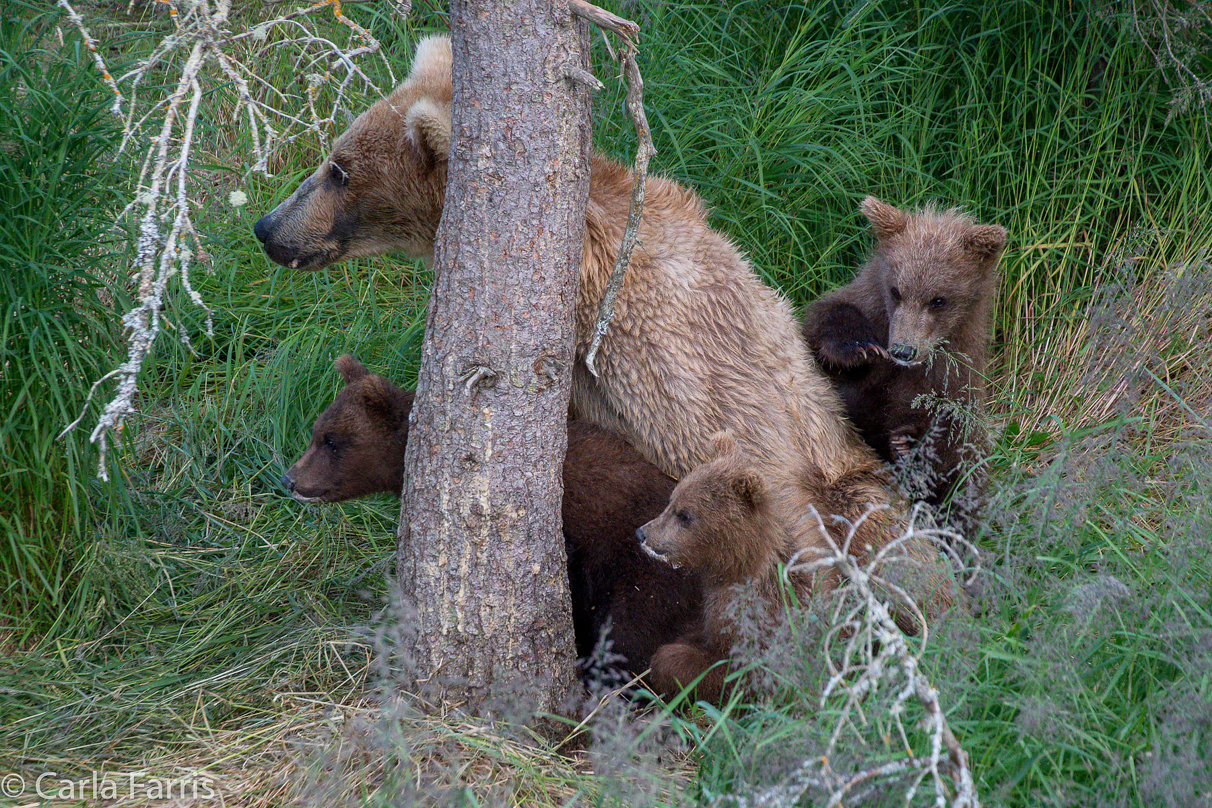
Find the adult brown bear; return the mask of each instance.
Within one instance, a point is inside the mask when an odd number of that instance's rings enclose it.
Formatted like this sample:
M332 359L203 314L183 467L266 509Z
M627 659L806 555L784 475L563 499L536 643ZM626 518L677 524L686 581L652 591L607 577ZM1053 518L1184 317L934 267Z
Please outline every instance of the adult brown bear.
M595 155L585 216L585 246L576 311L576 337L572 406L576 416L623 435L648 459L676 479L710 458L710 436L727 428L750 457L759 458L776 485L788 485L807 468L826 485L858 470L878 469L882 465L845 419L839 395L813 364L789 304L756 276L738 248L708 225L706 210L695 193L663 178L649 178L639 241L596 363L601 376L593 377L583 363L598 308L625 226L632 182L630 169ZM344 258L398 251L413 256L430 256L444 201L451 140L451 56L448 38L433 35L420 43L408 79L355 120L317 170L290 197L256 224L255 231L270 258L286 267L314 270ZM876 484L861 491L864 504L888 502L886 487ZM827 502L802 503L824 511Z

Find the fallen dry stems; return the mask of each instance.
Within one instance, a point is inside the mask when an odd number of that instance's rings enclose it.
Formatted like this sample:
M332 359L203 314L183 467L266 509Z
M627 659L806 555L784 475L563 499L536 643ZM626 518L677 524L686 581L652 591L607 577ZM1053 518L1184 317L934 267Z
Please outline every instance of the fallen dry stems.
M909 545L927 543L940 549L958 563L961 549L975 559L977 550L952 530L918 526L923 512L915 507L903 534L861 565L849 551L858 528L876 509L872 509L850 528L840 547L831 537L818 515L817 522L826 547L805 549L786 566L785 575L807 575L831 568L843 577L831 626L824 640L828 678L819 698L822 711L833 705L839 715L823 753L804 760L778 783L746 796L731 794L717 796L711 804L752 808L796 805L808 791L823 796L828 807L857 804L877 790L906 781L903 804L910 805L926 781L933 787L933 804L942 808L979 808L980 803L966 753L948 725L937 690L919 668L928 639L925 617L909 593L892 581L886 571L912 564L922 553L908 551ZM834 767L844 735L857 735L872 722L867 713L875 696L889 685L895 689L883 712L895 730L903 752L900 757L836 771ZM909 609L923 629L914 649L895 621L889 594L897 609ZM913 701L922 711L921 723L927 734L927 750L915 751L905 724Z

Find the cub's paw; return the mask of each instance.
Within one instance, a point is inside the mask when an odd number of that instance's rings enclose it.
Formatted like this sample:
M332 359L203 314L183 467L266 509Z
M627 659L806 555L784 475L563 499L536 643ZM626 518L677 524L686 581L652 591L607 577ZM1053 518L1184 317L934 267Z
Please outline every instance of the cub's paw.
M835 301L816 306L811 310L805 323L804 333L815 356L824 365L839 368L851 368L868 364L888 356L882 337L873 323L854 305Z
M890 437L889 441L892 452L898 458L907 458L911 453L916 441L912 434L905 432L894 432Z
M889 359L888 351L877 342L850 338L844 335L836 337L826 337L819 344L816 351L817 357L821 362L831 366L846 368L870 364L880 359Z

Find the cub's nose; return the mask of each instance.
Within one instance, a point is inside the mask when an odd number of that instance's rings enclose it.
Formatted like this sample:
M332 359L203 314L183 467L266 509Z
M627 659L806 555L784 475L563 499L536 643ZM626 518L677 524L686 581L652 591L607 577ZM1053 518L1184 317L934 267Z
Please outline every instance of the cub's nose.
M645 532L642 526L636 529L636 535L638 540L642 543L646 540Z
M282 476L281 481L282 485L291 493L293 494L297 483L289 471Z
M903 362L911 362L916 358L917 352L915 347L908 345L899 344L890 346L889 352L894 359Z

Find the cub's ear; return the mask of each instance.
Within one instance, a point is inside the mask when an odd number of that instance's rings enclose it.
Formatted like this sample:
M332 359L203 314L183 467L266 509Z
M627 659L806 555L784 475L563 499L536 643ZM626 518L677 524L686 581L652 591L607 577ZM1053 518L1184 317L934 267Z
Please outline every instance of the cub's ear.
M964 249L968 253L981 258L992 258L1001 253L1005 246L1007 238L1007 231L1002 227L995 225L976 225L967 229L961 238L961 242Z
M713 459L734 453L736 449L735 439L731 430L724 430L715 433L710 439L711 447L710 457Z
M894 236L903 231L907 224L907 216L903 211L872 196L867 196L861 204L860 209L873 227L879 240L885 240Z
M356 381L366 376L368 372L364 365L351 354L342 354L335 362L335 366L344 381L347 385Z
M764 479L755 471L751 469L745 469L738 471L732 481L732 491L749 510L755 510L765 501L766 487Z
M429 98L421 98L410 107L405 117L406 135L411 144L421 152L436 161L445 161L449 157L451 133L451 112L449 104L441 104Z
M369 375L360 391L362 403L367 415L379 424L393 431L408 414L402 411L399 394L387 380L379 376Z

